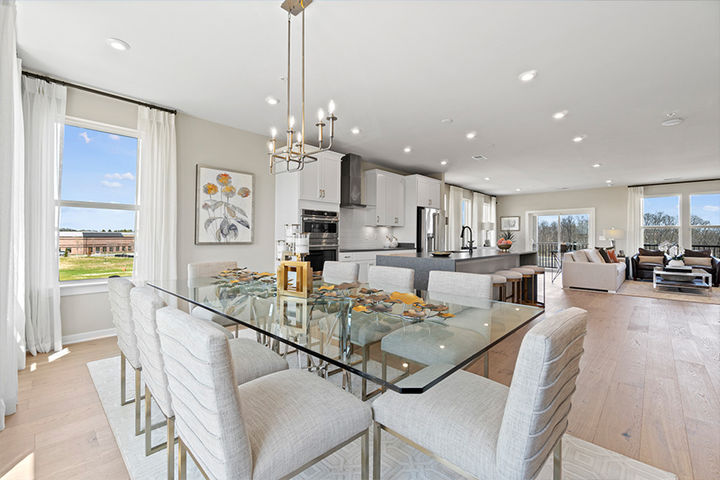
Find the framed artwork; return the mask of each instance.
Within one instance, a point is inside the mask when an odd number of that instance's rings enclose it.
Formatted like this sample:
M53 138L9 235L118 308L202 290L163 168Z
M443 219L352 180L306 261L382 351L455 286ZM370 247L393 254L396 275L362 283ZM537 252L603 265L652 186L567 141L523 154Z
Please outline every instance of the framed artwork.
M500 230L505 231L520 231L520 216L508 216L506 217L500 217Z
M254 218L254 178L253 174L211 167L197 164L196 172L195 244L236 244L253 243Z

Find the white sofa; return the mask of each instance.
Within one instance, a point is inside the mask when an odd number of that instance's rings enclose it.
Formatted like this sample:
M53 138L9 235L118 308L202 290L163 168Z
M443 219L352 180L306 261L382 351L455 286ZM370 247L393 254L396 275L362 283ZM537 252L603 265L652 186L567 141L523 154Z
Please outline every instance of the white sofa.
M618 290L624 281L626 267L625 263L605 263L596 249L585 249L565 253L563 257L562 274L562 280L563 288L576 288L602 290L614 293Z

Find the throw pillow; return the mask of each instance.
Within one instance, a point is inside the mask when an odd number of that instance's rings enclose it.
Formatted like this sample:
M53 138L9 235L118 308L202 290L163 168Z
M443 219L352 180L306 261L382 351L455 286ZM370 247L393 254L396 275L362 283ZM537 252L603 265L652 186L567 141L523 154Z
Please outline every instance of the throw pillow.
M644 264L652 264L663 265L663 261L664 257L662 256L647 256L639 255L639 263Z
M684 257L710 257L712 252L708 249L702 250L698 250L686 249L683 254Z
M604 247L596 247L596 249L602 258L605 263L613 263Z
M608 249L606 251L611 263L619 263L619 261L617 257L614 249Z
M577 262L584 263L588 263L589 261L584 251L581 250L579 251L572 252L572 255L576 263Z
M712 258L708 257L689 257L685 256L684 261L685 265L692 266L705 266L710 267L712 264Z
M584 251L591 263L605 263L603 259L597 250L591 249L584 250Z
M638 248L639 255L646 256L663 256L664 252L660 250L649 250L642 248Z

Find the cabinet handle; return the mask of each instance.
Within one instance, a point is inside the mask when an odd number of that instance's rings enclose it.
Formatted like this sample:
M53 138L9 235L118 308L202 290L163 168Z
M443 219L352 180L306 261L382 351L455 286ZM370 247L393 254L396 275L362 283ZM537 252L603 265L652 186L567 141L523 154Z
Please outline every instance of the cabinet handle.
M429 206L430 205L432 205L432 201L430 198L428 201Z
M377 218L376 223L380 223L379 216L377 216Z
M322 193L322 197L325 198L325 191L323 188Z

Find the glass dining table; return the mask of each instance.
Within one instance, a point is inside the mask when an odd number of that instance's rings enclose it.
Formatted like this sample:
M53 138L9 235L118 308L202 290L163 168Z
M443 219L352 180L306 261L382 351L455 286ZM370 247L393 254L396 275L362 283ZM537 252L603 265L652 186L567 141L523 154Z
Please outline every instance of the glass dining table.
M343 386L352 389L352 374L361 377L363 399L368 398L367 383L372 382L380 387L374 393L387 389L403 394L423 393L456 371L485 356L487 372L487 352L495 345L542 314L545 310L535 306L456 296L433 296L423 299L412 294L375 290L359 283L327 284L316 278L313 282L313 293L306 299L279 293L273 276L266 274L241 275L222 274L212 277L150 281L149 285L164 293L210 311L215 320L225 325L236 324L253 330L258 341L265 342L281 354L296 351L305 353L306 361L303 367L325 374L339 372L344 373Z

